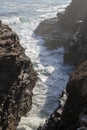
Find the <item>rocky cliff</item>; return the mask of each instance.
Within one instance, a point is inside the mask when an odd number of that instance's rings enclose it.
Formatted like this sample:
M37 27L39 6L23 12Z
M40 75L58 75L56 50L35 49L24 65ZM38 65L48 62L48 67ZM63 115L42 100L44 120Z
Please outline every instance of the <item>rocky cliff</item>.
M35 32L38 35L43 36L43 37L45 40L45 44L48 48L53 49L58 48L56 47L62 46L66 47L70 42L70 39L72 39L78 29L81 22L85 17L87 14L87 0L81 1L83 0L72 0L72 1L68 7L66 8L65 12L58 13L56 18L48 19L44 21L42 21L36 29Z
M59 106L47 121L45 125L39 127L38 130L87 130L87 61L86 61L82 64L81 64L76 72L72 74L66 88L66 92L63 92L63 93L59 101Z
M87 7L87 0L81 1L83 0L72 0L71 4L66 8L65 12L58 14L60 13L57 14L58 16L59 17L55 18L48 20L43 21L38 27L35 31L37 35L42 35L46 41L45 44L47 47L53 49L60 46L65 46L64 62L69 64L72 65L76 66L77 70L71 75L65 91L63 93L59 101L59 105L58 107L46 122L46 123L38 128L38 130L87 130Z
M29 58L25 55L23 47L20 44L19 39L16 33L13 32L11 28L10 29L7 25L3 25L0 21L0 130L16 130L16 128L20 120L21 116L25 115L30 109L32 104L32 90L35 85L37 79L37 75L33 68L32 64Z
M69 43L66 49L65 55L64 58L64 62L69 64L78 66L79 65L86 60L87 60L87 16L86 16L79 25L75 32L74 31L74 36L73 34L72 38L69 39Z

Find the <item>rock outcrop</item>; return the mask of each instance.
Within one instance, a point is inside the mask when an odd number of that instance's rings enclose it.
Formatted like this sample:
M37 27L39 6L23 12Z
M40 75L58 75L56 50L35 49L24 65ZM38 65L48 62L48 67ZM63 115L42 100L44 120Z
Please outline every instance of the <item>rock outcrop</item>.
M56 111L51 116L48 120L45 125L39 127L38 130L87 130L87 61L86 61L82 64L81 64L76 72L72 74L66 88L66 92L63 93L61 98L59 102L60 102L58 109L56 109Z
M72 0L71 4L66 9L64 13L57 14L58 16L59 17L50 20L46 20L40 24L38 28L35 31L37 35L42 35L46 41L45 44L46 45L50 48L52 49L57 47L60 46L64 46L65 48L64 62L74 66L78 67L77 71L73 73L70 77L69 81L66 88L66 91L63 92L62 96L59 101L59 105L58 107L46 122L46 123L38 128L38 130L87 130L87 7L87 0L81 1L83 0Z
M0 21L0 130L16 130L16 128L20 120L21 116L25 115L30 109L32 104L32 90L34 87L37 79L37 75L33 68L32 64L29 58L25 55L23 47L20 45L19 40L19 39L16 33L13 32L11 28L10 29L7 25L3 25Z
M43 21L42 21L36 29L35 32L38 35L43 36L43 37L45 40L45 44L48 48L53 49L54 49L60 46L64 46L65 47L70 43L70 39L72 39L76 32L79 27L80 22L84 19L87 14L87 0L81 1L83 0L72 0L72 1L68 7L66 8L65 12L59 13L58 12L57 17Z
M69 39L69 43L66 49L66 51L64 57L64 62L72 65L78 66L79 65L86 60L87 60L87 15L83 20L79 25L79 26L71 39Z

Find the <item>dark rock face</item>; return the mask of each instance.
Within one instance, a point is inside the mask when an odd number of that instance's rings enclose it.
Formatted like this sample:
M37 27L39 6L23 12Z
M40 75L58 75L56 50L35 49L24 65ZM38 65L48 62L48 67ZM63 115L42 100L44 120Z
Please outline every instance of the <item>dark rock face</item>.
M46 122L46 124L44 125L39 126L38 130L58 130L60 127L61 122L60 121L62 114L65 103L67 99L67 95L66 91L64 91L61 96L60 100L59 101L59 106L50 117Z
M45 125L39 127L38 130L78 130L76 129L81 130L86 130L87 128L87 61L86 61L82 64L81 64L76 72L72 74L66 88L66 92L63 93L61 98L59 102L60 102L60 104L58 108L51 116L48 120Z
M87 14L87 0L81 1L83 0L72 0L71 4L67 7L64 13L59 13L58 12L57 17L50 19L44 21L40 23L40 24L35 31L36 34L42 36L45 40L45 44L48 48L52 49L56 48L60 46L64 46L65 47L70 43L70 39L72 39L76 32L79 27L80 21L84 19Z
M63 111L61 119L62 123L60 127L60 129L62 125L63 127L63 128L72 130L75 129L82 127L84 127L84 129L87 129L87 118L85 118L87 115L87 61L86 61L82 64L81 64L76 72L72 74L66 88L66 90L68 94L67 100L65 105L64 107L64 111Z
M68 83L67 86L66 90L68 94L68 96L64 109L63 114L61 119L63 123L64 121L65 123L65 128L69 128L70 126L70 129L84 127L84 129L87 129L87 61L85 61L85 62L81 64L76 72L72 74Z
M43 37L45 41L45 45L50 49L54 49L61 46L65 46L68 40L72 33L72 30L66 30L59 25L59 18L52 18L54 19L49 19L42 22L40 24L36 29L35 32L36 35L43 36Z
M20 120L21 116L25 115L30 109L32 104L32 90L35 85L37 79L37 75L33 68L32 64L28 57L25 55L24 50L21 45L20 45L18 36L6 25L3 25L0 21L0 130L15 130Z
M75 26L77 21L83 20L83 19L87 14L87 1L85 0L81 1L83 0L72 0L72 1L68 7L66 9L64 14L59 13L61 14L58 13L57 16L58 14L60 21L59 19L59 23L63 28L67 29L70 29L74 27Z
M37 35L43 35L46 41L45 45L47 44L48 48L50 46L52 49L62 45L63 47L64 45L65 49L64 62L74 66L78 67L77 71L73 73L70 77L69 81L66 88L66 92L63 92L62 96L59 101L59 106L50 117L46 122L46 123L38 128L38 130L87 130L87 7L87 0L81 1L83 0L72 0L72 3L66 8L65 13L58 14L59 19L57 18L52 19L50 20L46 20L40 24L40 25L35 31ZM52 22L49 21L53 20L52 21ZM42 27L42 31L41 29Z
M79 26L76 31L76 32L72 38L71 40L70 38L70 42L66 50L65 56L64 57L64 61L65 63L69 63L69 64L78 66L80 64L86 60L87 60L87 18L86 16L83 20L83 22L81 22Z

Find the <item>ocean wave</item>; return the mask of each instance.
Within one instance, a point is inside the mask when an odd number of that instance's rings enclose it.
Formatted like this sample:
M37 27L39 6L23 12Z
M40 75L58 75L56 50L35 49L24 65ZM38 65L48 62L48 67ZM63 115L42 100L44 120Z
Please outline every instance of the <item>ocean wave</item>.
M58 9L64 10L65 8L68 4L64 4L64 5L59 6L61 5L59 5L55 7L56 6L52 7L54 6L51 6L47 8L39 8L35 11L44 13L49 12L53 12L54 11L54 12L60 10ZM53 11L52 11L52 10L53 10Z
M22 45L25 49L26 54L30 57L33 63L35 71L36 70L37 71L39 79L33 91L34 95L33 96L33 102L31 111L28 113L26 117L22 117L22 118L17 129L18 130L36 130L40 123L44 122L44 121L53 111L57 106L58 104L58 97L64 88L65 84L68 79L68 75L63 73L67 70L65 69L67 68L59 67L63 65L62 64L63 58L64 48L61 47L61 48L51 51L50 51L45 47L43 46L44 40L43 41L42 37L37 37L37 40L33 32L33 31L38 25L41 21L47 18L47 19L56 16L56 13L62 10L63 11L66 5L59 5L59 6L51 4L52 5L47 4L45 7L43 4L42 9L40 5L43 1L37 0L37 2L34 0L24 0L22 1L26 3L21 3L20 6L17 6L18 2L17 0L15 0L14 3L14 9L12 3L10 6L13 12L14 10L15 8L19 7L18 9L18 10L20 14L16 14L20 16L19 17L14 14L10 14L9 16L4 16L0 17L3 23L10 25L16 31L20 37L21 43ZM52 0L48 0L50 1L45 0L48 2L54 3ZM29 6L31 11L30 12L26 11L29 10ZM28 2L30 2L28 7ZM17 4L15 4L16 1L17 1ZM37 4L39 1L39 5ZM9 2L5 3L8 4ZM45 1L44 4L46 4ZM22 9L21 7L22 7L24 8ZM67 71L69 71L68 68ZM32 10L32 14L31 12Z
M21 22L20 18L16 16L12 16L14 17L3 17L5 18L1 17L0 19L2 20L2 23L9 25L18 24L22 23Z

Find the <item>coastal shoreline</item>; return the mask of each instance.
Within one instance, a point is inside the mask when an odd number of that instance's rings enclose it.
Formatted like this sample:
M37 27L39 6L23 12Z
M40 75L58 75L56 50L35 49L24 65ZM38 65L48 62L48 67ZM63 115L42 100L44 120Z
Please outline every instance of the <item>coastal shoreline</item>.
M45 41L44 45L49 49L55 49L61 46L62 46L65 48L64 61L65 64L68 64L77 68L78 68L70 77L69 81L66 88L66 92L64 92L65 98L65 100L63 94L62 97L60 99L59 103L60 105L59 106L49 118L50 119L46 120L46 123L42 125L37 129L40 130L71 130L86 130L87 128L87 117L86 119L87 113L87 93L86 80L87 74L86 69L87 61L87 43L86 45L87 39L87 16L87 12L86 5L87 7L87 2L86 0L83 2L80 0L72 0L72 1L63 14L62 13L58 13L56 18L49 19L42 22L39 25L36 29L35 32L37 36L43 36L43 37ZM66 99L67 96L67 101ZM62 106L61 104L62 101ZM85 87L84 85L85 83Z

